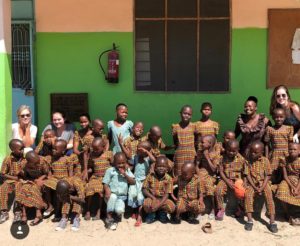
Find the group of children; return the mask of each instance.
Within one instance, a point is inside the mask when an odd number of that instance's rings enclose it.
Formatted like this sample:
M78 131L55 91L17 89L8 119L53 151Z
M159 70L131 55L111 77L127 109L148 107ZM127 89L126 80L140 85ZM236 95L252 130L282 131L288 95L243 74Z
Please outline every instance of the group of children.
M251 144L249 156L245 157L239 153L239 144L233 131L225 131L222 144L216 141L220 125L210 119L212 108L211 103L204 103L201 108L202 118L195 123L191 122L192 114L192 106L183 106L180 112L181 119L179 123L172 125L173 146L166 146L162 139L161 129L154 125L144 137L143 122L133 123L127 119L128 111L126 104L118 104L116 108L116 119L108 123L108 136L103 133L105 125L100 119L93 120L91 126L89 117L86 113L80 116L81 129L75 132L73 154L66 156L67 142L57 138L52 130L46 130L40 142L35 150L23 154L24 146L21 140L12 139L9 144L12 153L2 162L1 175L4 180L0 187L0 224L8 220L8 195L15 191L14 221L21 221L27 224L27 208L36 208L36 218L30 222L31 227L37 225L45 218L55 214L53 221L59 222L55 230L64 230L72 213L72 230L77 231L80 225L80 217L83 208L85 220L98 220L105 217L105 225L108 229L115 230L127 207L132 217L136 219L135 226L141 226L144 217L145 223L152 223L157 220L161 222L179 224L183 218L190 224L199 224L198 216L206 211L205 200L210 202L209 219L222 220L225 212L224 197L229 191L233 192L239 205L235 216L247 215L245 229L251 231L253 226L252 214L254 200L259 195L264 195L270 220L269 230L274 233L278 230L275 221L274 195L283 202L285 209L289 205L300 206L300 172L299 145L292 142L293 128L282 124L286 113L281 109L275 109L272 115L275 125L267 128L263 141L255 141ZM168 159L160 150L175 149L173 160ZM91 211L93 205L97 210L93 218ZM100 215L104 210L106 215Z

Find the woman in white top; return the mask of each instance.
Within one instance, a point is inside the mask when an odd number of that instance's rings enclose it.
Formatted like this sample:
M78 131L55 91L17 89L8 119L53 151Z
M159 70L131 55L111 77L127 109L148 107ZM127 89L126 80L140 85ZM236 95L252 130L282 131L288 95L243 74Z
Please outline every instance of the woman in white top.
M17 112L18 122L12 124L12 138L22 140L26 148L32 147L34 145L37 133L37 127L31 123L32 112L31 111L30 107L26 105L22 105L18 108Z

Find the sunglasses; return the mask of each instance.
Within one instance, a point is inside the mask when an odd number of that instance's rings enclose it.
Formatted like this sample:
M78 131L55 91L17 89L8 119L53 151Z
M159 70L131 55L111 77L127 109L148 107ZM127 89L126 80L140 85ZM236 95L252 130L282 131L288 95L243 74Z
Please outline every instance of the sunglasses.
M278 98L283 97L281 98L286 98L287 96L287 94L277 94L276 97Z
M32 115L30 114L21 114L20 117L23 118L27 117L28 118Z

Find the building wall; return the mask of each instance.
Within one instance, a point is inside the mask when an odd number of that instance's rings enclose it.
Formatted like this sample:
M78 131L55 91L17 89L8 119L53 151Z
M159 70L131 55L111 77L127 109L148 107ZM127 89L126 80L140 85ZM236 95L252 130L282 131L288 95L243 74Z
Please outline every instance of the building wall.
M11 53L11 44L10 31L11 33L10 24L11 24L10 17L10 0L0 0L0 166L2 160L8 151L8 142L11 136L11 103L12 99L11 94L11 73L10 69Z
M89 96L89 107L92 118L99 117L107 121L114 118L114 108L117 103L124 102L129 105L129 118L134 121L141 120L145 122L147 130L153 124L161 125L167 143L171 143L170 130L171 123L178 122L180 107L185 104L191 104L194 109L193 119L197 120L200 116L199 108L202 102L209 101L213 103L213 118L221 123L221 131L234 128L237 115L243 110L243 103L249 95L257 95L259 102L259 111L267 113L271 94L271 90L266 89L267 67L267 8L300 8L300 2L296 0L232 0L232 41L231 64L231 92L223 94L139 92L134 90L134 45L133 22L133 0L91 0L87 1L55 0L50 1L36 0L36 23L37 27L36 44L36 55L38 123L40 128L44 127L50 119L50 93L69 92L87 92ZM98 64L98 55L104 50L111 48L113 41L120 47L120 84L107 84ZM294 100L300 101L300 90L295 89L290 92Z

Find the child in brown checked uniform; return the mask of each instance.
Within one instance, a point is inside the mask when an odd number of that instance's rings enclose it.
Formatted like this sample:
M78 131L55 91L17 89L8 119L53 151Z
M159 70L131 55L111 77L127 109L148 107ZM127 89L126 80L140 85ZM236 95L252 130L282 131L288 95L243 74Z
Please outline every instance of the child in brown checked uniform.
M156 160L154 171L153 173L149 173L143 185L143 192L145 199L143 204L143 208L147 215L145 222L149 224L155 222L157 214L160 223L167 223L168 221L167 213L172 214L175 210L175 205L172 200L169 199L171 194L173 191L173 182L171 177L167 173L167 168L168 159L164 156L159 156Z
M178 124L172 124L172 132L174 144L176 148L174 155L174 173L175 177L181 175L181 168L186 161L194 162L196 153L195 148L195 137L196 131L194 123L190 122L192 115L192 109L190 105L186 105L182 107L180 112L181 120Z
M68 216L70 212L75 213L75 217L72 224L71 231L78 231L80 226L80 222L81 206L84 202L84 188L82 182L78 182L78 179L72 177L65 180L59 180L56 187L56 190L58 201L62 203L62 217L55 230L58 231L64 230L66 228L68 220Z
M201 149L197 153L196 165L197 175L199 176L203 191L203 195L211 198L211 211L209 215L209 219L215 219L215 207L214 196L216 181L216 177L218 165L219 165L220 157L219 153L214 150L214 147L216 139L213 135L209 135L201 137Z
M224 196L228 193L228 189L233 190L234 188L234 184L237 179L244 179L244 169L247 162L242 155L238 153L239 149L239 142L236 140L230 140L225 147L225 152L223 156L220 161L219 168L221 179L216 187L215 194L215 198L217 205L218 211L216 216L216 220L222 220L225 212L224 204L223 206L224 200ZM236 214L238 216L241 211L239 211L241 206Z
M67 142L64 140L56 140L53 147L53 156L51 157L50 166L48 174L47 179L44 184L45 187L46 199L48 206L47 210L44 212L44 216L48 216L53 212L54 208L52 203L51 194L51 190L56 190L56 186L58 181L63 179L67 179L69 176L73 176L72 171L72 164L73 164L70 157L66 156L65 154L67 147Z
M88 162L89 176L88 182L85 188L85 192L87 199L87 210L85 216L85 220L90 220L90 211L92 198L95 194L99 195L99 207L97 210L96 216L91 219L96 220L100 220L100 213L103 201L104 195L104 188L102 183L106 170L110 167L113 162L113 155L111 151L105 151L105 140L99 138L95 138L92 143L92 152L90 153Z
M262 142L258 141L254 141L250 146L250 154L248 164L246 165L244 174L247 176L247 180L249 184L246 189L245 194L245 209L247 216L248 220L245 225L245 230L250 231L252 230L253 224L252 216L254 199L255 196L264 194L266 202L268 213L270 217L270 221L269 230L274 233L278 232L277 226L275 223L275 207L272 194L270 179L272 172L271 166L269 160L265 157L263 155L264 146Z
M177 204L176 215L173 221L174 224L180 224L181 220L180 215L183 213L188 212L189 214L188 219L188 223L193 224L199 224L199 222L196 218L199 214L205 211L205 206L203 200L203 196L201 190L201 186L199 178L196 174L195 164L192 162L185 162L182 167L181 175L174 179L174 183L178 183L178 191Z
M133 126L131 135L125 139L124 140L120 133L118 138L119 144L122 150L122 152L124 152L130 164L131 162L131 165L134 161L134 157L136 156L137 152L137 147L140 142L142 142L143 138L142 135L144 130L144 126L142 122L135 122Z
M265 149L266 156L270 158L270 162L272 170L272 174L271 179L272 184L279 184L283 177L282 171L279 165L279 160L288 156L288 144L293 142L294 131L292 126L283 125L286 115L284 109L280 108L273 109L272 117L275 123L274 127L268 126L265 133L264 140L266 142ZM274 188L278 188L275 185Z
M0 212L1 210L0 219L0 224L5 222L9 218L8 209L8 195L13 192L15 192L15 196L18 197L18 195L20 184L19 179L20 181L20 176L23 172L23 169L26 163L26 161L23 156L24 146L23 142L17 139L13 139L9 142L9 146L11 150L11 154L4 159L1 168L1 176L5 179L4 183L0 187ZM21 220L21 211L16 211L14 221L18 221Z
M54 130L50 129L44 131L43 136L40 141L38 145L35 149L35 153L42 156L47 156L52 155L53 146L56 139L55 133Z

